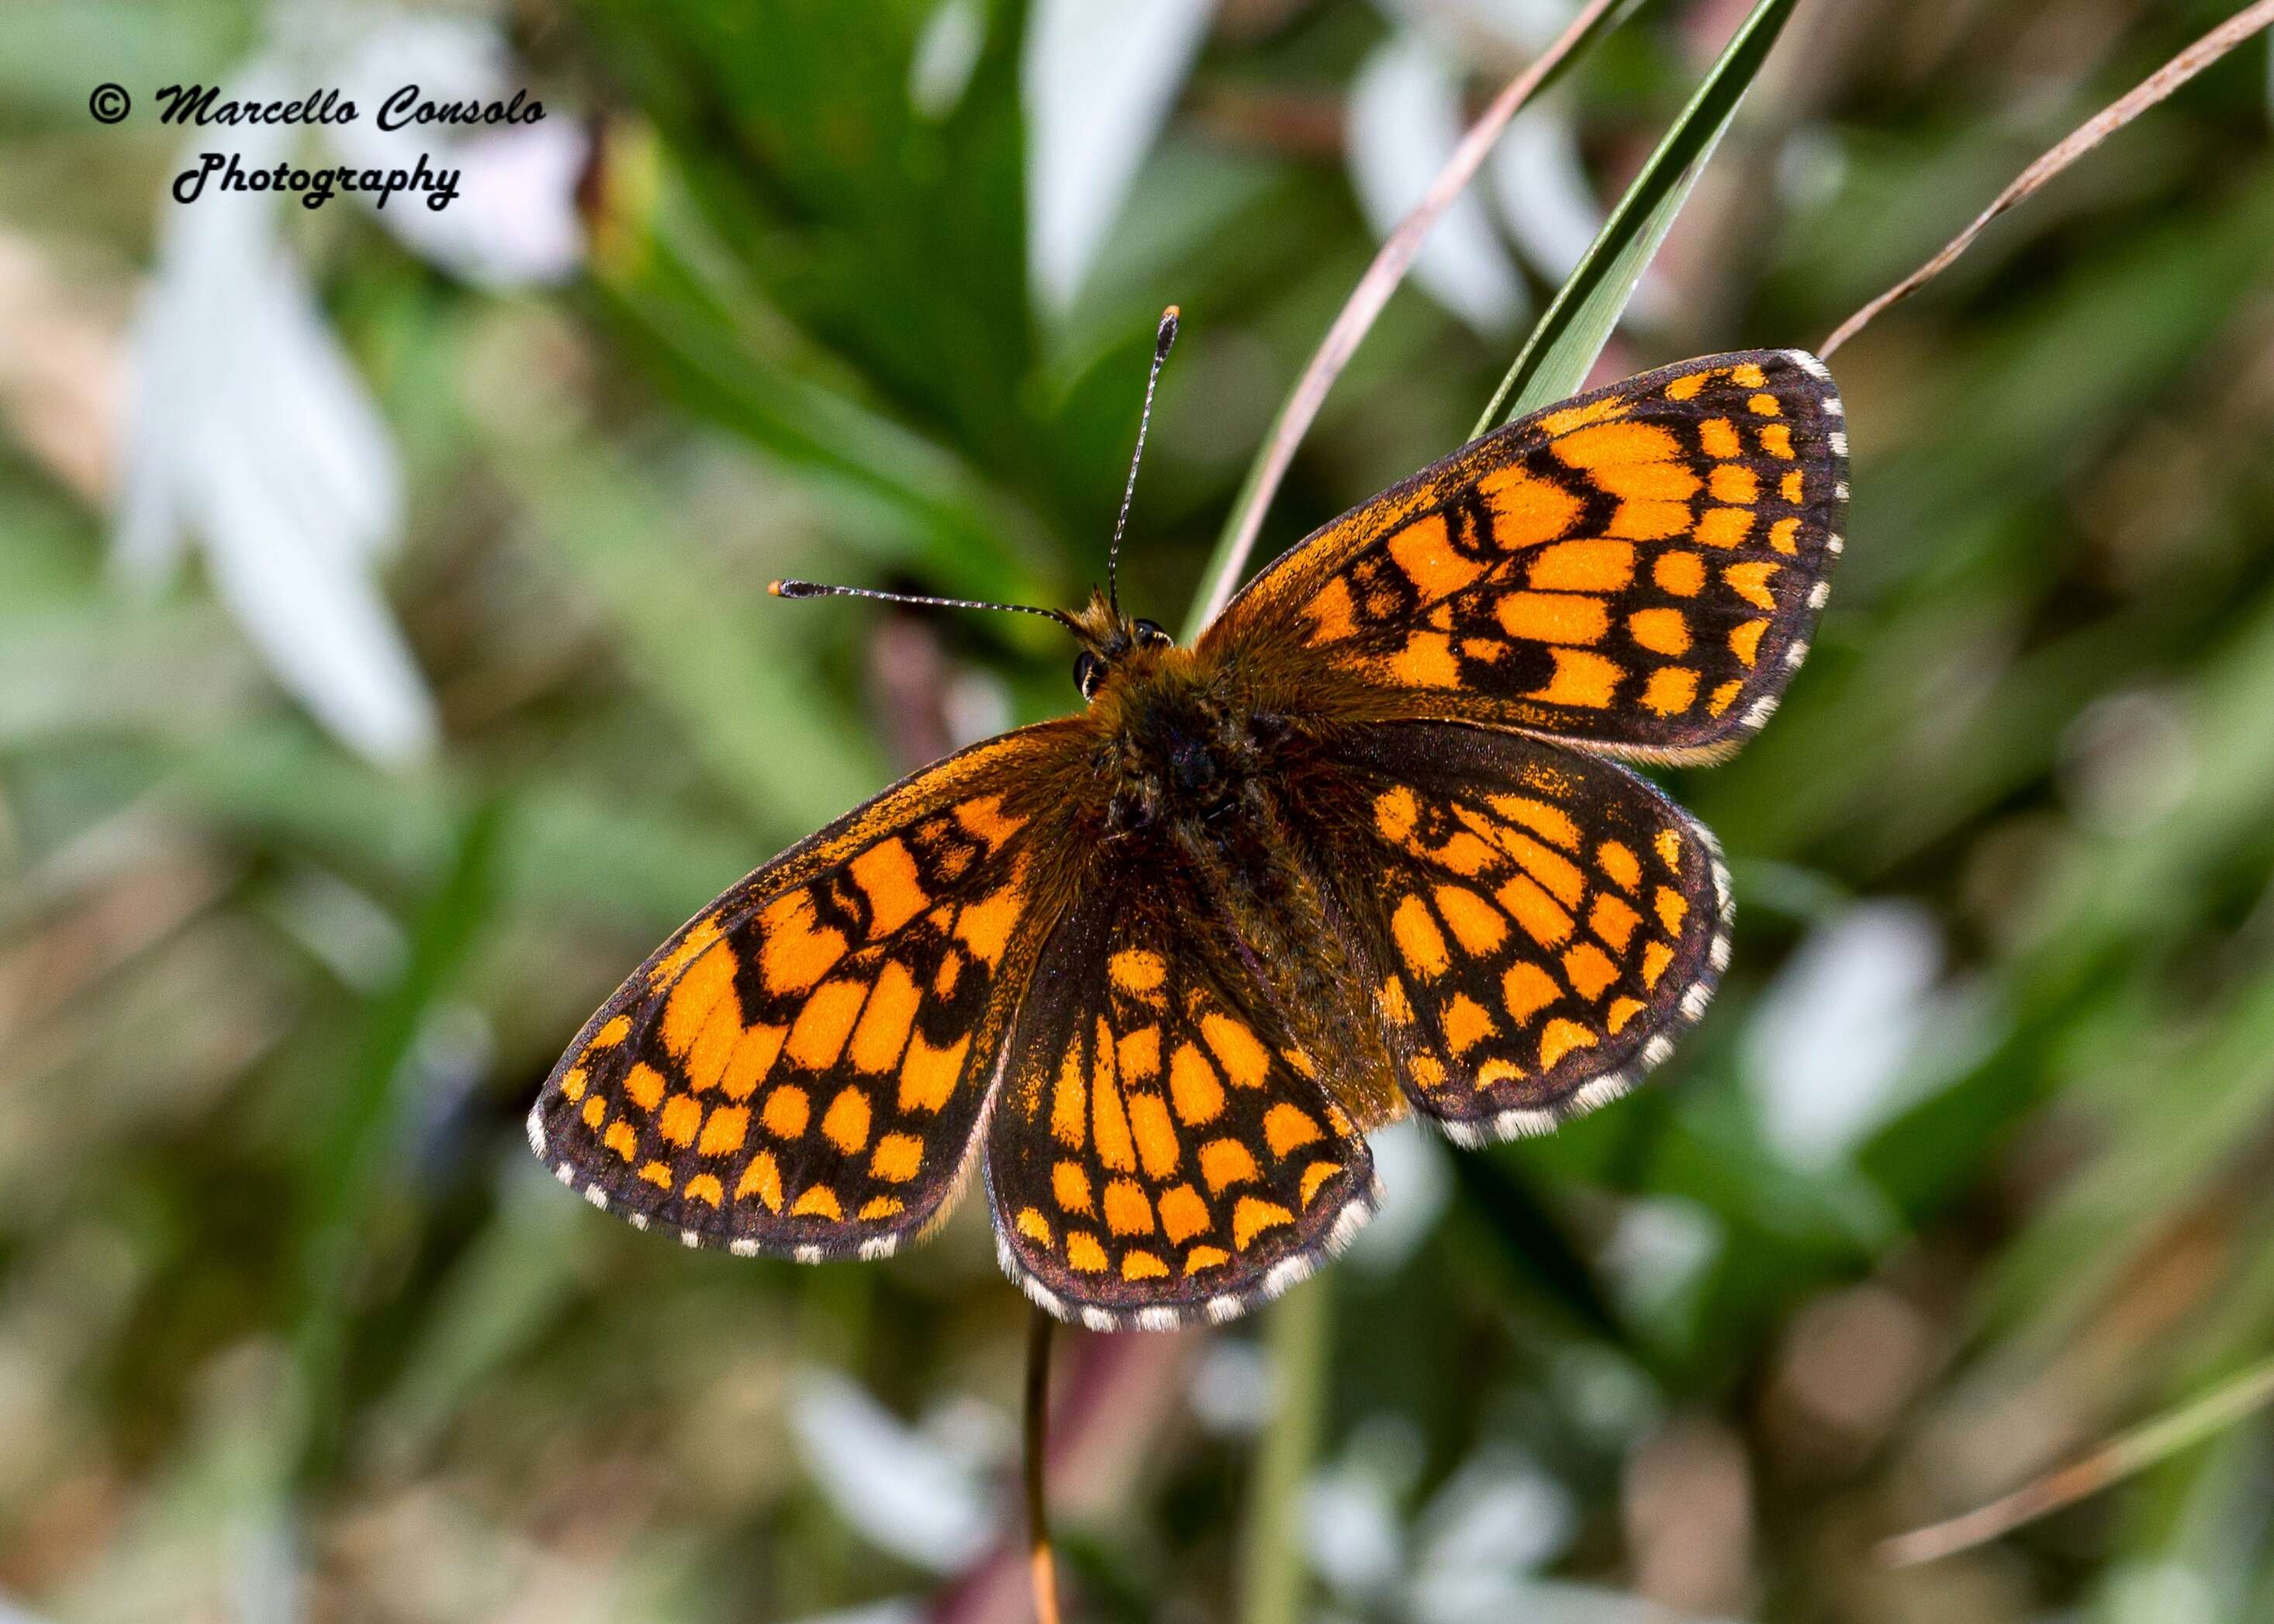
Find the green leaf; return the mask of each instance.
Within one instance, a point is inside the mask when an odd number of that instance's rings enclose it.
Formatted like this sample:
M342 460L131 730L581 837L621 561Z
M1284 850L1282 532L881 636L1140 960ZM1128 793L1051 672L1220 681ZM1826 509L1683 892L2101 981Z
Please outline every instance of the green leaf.
M1479 438L1495 426L1577 393L1621 318L1638 282L1796 5L1798 0L1759 0L1628 191L1532 332L1471 434Z
M299 1447L303 1471L313 1475L335 1469L351 1403L347 1384L357 1266L367 1259L375 1214L401 1184L394 1162L408 1114L418 1106L421 1071L414 1058L434 1012L456 994L472 948L494 915L499 856L505 846L508 806L502 795L491 795L476 804L459 822L449 867L412 921L409 953L399 975L369 1008L360 1056L323 1101L305 1162L299 1229L302 1302L294 1342L302 1380Z

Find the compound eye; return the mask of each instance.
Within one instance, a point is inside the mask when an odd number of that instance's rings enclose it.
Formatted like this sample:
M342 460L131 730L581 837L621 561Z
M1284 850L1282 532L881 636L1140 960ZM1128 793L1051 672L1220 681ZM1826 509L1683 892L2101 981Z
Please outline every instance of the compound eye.
M1106 664L1088 650L1078 653L1073 667L1073 681L1084 699L1090 698L1106 672Z
M1148 620L1138 619L1133 623L1140 646L1172 646L1174 639L1160 625Z

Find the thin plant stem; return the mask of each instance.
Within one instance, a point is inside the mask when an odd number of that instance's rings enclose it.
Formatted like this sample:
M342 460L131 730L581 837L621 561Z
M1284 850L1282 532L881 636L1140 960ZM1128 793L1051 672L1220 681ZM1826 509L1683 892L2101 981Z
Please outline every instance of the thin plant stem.
M1299 1542L1300 1495L1317 1445L1331 1314L1331 1280L1321 1274L1284 1298L1272 1308L1268 1330L1268 1364L1273 1378L1271 1419L1253 1479L1244 1535L1241 1624L1297 1624L1301 1610L1306 1569Z
M1186 629L1187 643L1229 603L1260 533L1266 510L1325 397L1398 286L1438 217L1468 184L1510 119L1594 35L1619 20L1615 13L1633 0L1589 0L1562 34L1506 86L1465 133L1427 192L1383 242L1274 421L1269 438L1235 504L1231 519L1204 579L1207 589Z
M1046 1491L1049 1374L1054 1320L1040 1305L1030 1305L1025 1379L1023 1477L1028 1530L1029 1568L1037 1624L1059 1624L1054 1554L1049 1529Z
M1877 1550L1881 1561L1891 1567L1915 1565L1969 1549L2111 1485L2225 1429L2274 1400L2274 1357L2248 1367L2196 1400L2124 1433L2093 1452L1969 1513L1883 1540Z
M1961 232L1929 260L1849 317L1819 345L1818 355L1827 358L1887 307L1911 295L1954 263L1992 221L2031 195L2073 162L2248 39L2274 23L2274 0L2257 0L2174 56L2126 95L2108 106L2033 162Z

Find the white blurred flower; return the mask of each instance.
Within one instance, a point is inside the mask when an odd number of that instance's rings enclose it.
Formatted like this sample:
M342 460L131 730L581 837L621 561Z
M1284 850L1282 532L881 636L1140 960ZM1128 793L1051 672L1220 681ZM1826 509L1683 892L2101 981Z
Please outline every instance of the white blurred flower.
M1424 1572L1494 1571L1510 1573L1537 1568L1561 1554L1577 1530L1577 1506L1569 1489L1522 1453L1504 1445L1488 1444L1480 1448L1434 1496L1420 1519L1421 1539L1417 1566Z
M1488 59L1503 77L1510 62L1538 55L1563 32L1578 11L1578 0L1375 0L1398 32L1365 64L1352 87L1350 158L1362 207L1378 236L1387 234L1442 168L1465 125L1462 68L1474 59ZM1517 114L1494 147L1482 176L1504 233L1542 278L1561 284L1605 225L1607 212L1584 167L1569 97L1553 90ZM1440 223L1413 271L1421 286L1473 327L1497 335L1529 313L1531 300L1483 206L1465 194ZM1658 275L1646 268L1628 312L1645 325L1663 317L1666 299Z
M136 327L114 558L119 574L148 589L171 573L191 536L202 542L215 590L284 685L344 741L377 762L400 763L430 751L438 731L432 701L371 575L396 541L401 503L399 467L382 421L321 315L299 266L277 239L275 198L215 190L188 207L163 201L156 274ZM198 150L235 151L247 168L272 166L282 157L293 132L275 125L212 126L192 138ZM262 64L234 79L233 93L247 99L283 96L288 87L275 66Z
M1347 156L1360 210L1377 236L1387 237L1421 199L1450 158L1465 128L1459 70L1433 40L1417 28L1396 33L1361 64L1351 86L1347 118ZM1472 191L1465 191L1447 205L1412 260L1412 276L1435 300L1478 332L1495 336L1506 334L1529 312L1529 297L1481 202Z
M1625 1205L1600 1259L1627 1309L1645 1320L1667 1313L1720 1254L1725 1239L1723 1228L1711 1210L1695 1202L1673 1196L1632 1199Z
M970 1394L950 1394L927 1410L918 1422L917 1432L927 1443L980 1474L998 1468L1010 1462L1020 1441L1018 1427L1003 1410Z
M1379 9L1396 19L1434 26L1466 36L1483 35L1502 49L1534 55L1550 44L1576 15L1581 0L1378 0Z
M401 473L391 438L359 377L323 319L307 278L279 233L282 193L226 192L215 183L187 205L162 198L157 268L134 332L114 555L117 574L148 591L164 582L193 538L202 547L215 590L281 682L343 742L376 763L400 766L432 753L440 731L433 702L373 577L401 538ZM307 40L228 76L227 98L249 102L288 99L296 85L336 79L360 112L355 124L325 125L313 136L356 167L410 168L423 151L433 169L461 169L458 199L439 212L404 194L375 216L414 251L456 274L493 286L557 278L575 268L582 251L572 193L584 155L584 135L561 114L468 138L430 124L380 132L378 106L394 86L413 81L434 99L485 99L511 89L502 41L486 24L396 17L361 33L341 69L312 66L327 54ZM304 132L290 125L213 125L199 128L183 153L186 169L204 153L234 154L248 171L297 157Z
M2234 1617L2218 1585L2200 1568L2178 1560L2147 1561L2135 1560L2119 1564L2104 1585L2102 1616L2112 1620L2153 1620L2155 1624L2215 1624L2216 1620Z
M2134 688L2105 695L2094 702L2067 730L2061 741L2057 778L2066 800L2085 827L2116 839L2138 838L2177 809L2193 789L2201 771L2190 718L2180 697L2165 690Z
M1499 1624L1509 1619L1522 1619L1525 1624L1721 1624L1721 1620L1689 1611L1678 1612L1633 1595L1597 1585L1526 1577L1475 1575L1460 1581L1425 1584L1418 1591L1412 1616L1421 1624Z
M1371 1474L1338 1470L1316 1475L1306 1485L1300 1507L1304 1540L1312 1567L1338 1595L1355 1600L1378 1595L1397 1577L1402 1568L1403 1539L1397 1512L1385 1486Z
M410 169L423 153L433 169L460 169L459 196L443 210L430 209L413 194L402 194L373 215L412 252L464 280L497 288L556 282L576 272L583 255L583 232L574 201L576 182L588 156L588 137L576 120L549 106L542 121L487 127L470 134L448 125L412 124L391 132L379 128L380 105L399 86L416 84L423 101L508 102L518 88L506 43L492 26L468 18L399 17L365 33L338 71L342 93L359 107L355 123L325 126L325 136L342 158L359 167Z
M1562 1554L1577 1530L1576 1504L1569 1490L1518 1451L1499 1443L1481 1447L1432 1499L1419 1520L1418 1548L1410 1584L1410 1614L1429 1624L1483 1624L1483 1620L1543 1617L1528 1606L1529 1573Z
M817 1369L802 1372L794 1381L787 1418L801 1456L816 1484L846 1521L876 1545L934 1572L953 1572L977 1558L994 1530L990 1497L975 1467L902 1423L855 1384L837 1372Z
M1259 1347L1243 1337L1230 1335L1209 1338L1194 1365L1187 1395L1196 1417L1206 1429L1219 1435L1246 1436L1260 1432L1270 1418L1275 1397L1269 1368Z
M1819 1170L1842 1162L1869 1134L1954 1071L1982 1041L1986 1021L1979 996L1969 988L1940 989L1945 946L1934 916L1914 903L1879 902L1862 904L1810 932L1762 999L1745 1037L1746 1071L1765 1139L1789 1165Z
M940 0L916 38L908 71L907 93L912 107L923 117L936 121L945 118L960 102L985 41L986 19L979 0Z
M915 1598L897 1598L889 1600L825 1614L809 1615L795 1620L794 1624L920 1624L928 1615L922 1603Z
M1380 1210L1352 1241L1347 1260L1365 1274L1388 1274L1399 1268L1428 1236L1449 1199L1451 1175L1444 1146L1410 1116L1370 1135L1369 1145L1384 1191Z
M1564 110L1554 104L1535 103L1515 117L1495 147L1487 174L1510 233L1542 276L1559 282L1574 268L1603 225L1603 216L1580 163L1576 132Z
M1577 131L1565 98L1554 94L1518 113L1495 146L1487 165L1487 177L1505 229L1534 269L1550 283L1559 285L1571 274L1603 228L1608 215L1582 163ZM1646 326L1664 317L1666 303L1659 274L1646 267L1626 310L1629 317Z
M1537 1573L1565 1554L1579 1530L1578 1504L1572 1492L1519 1447L1500 1438L1480 1442L1408 1524L1400 1510L1421 1477L1427 1449L1418 1430L1402 1416L1379 1415L1360 1423L1336 1459L1310 1476L1301 1500L1301 1528L1306 1560L1329 1589L1337 1605L1358 1615L1405 1618L1418 1624L1495 1624L1518 1617L1532 1624L1675 1624L1675 1614L1615 1590L1544 1581ZM1321 1610L1321 1620L1345 1615Z
M1814 211L1830 207L1848 182L1851 167L1848 150L1838 134L1821 124L1803 124L1790 131L1777 151L1773 182L1778 199L1791 212Z
M1036 303L1047 312L1066 311L1093 264L1205 38L1214 0L1038 0L1029 16L1020 75L1026 129L1029 266Z
M1664 1400L1648 1375L1627 1356L1602 1343L1574 1342L1557 1353L1550 1372L1550 1402L1566 1423L1602 1447L1624 1447L1661 1419Z
M1310 1563L1342 1600L1361 1607L1376 1601L1402 1576L1405 1565L1405 1537L1398 1506L1410 1493L1426 1464L1427 1445L1416 1426L1404 1417L1382 1413L1360 1421L1336 1461L1314 1472L1305 1485L1301 1508L1303 1536Z
M398 978L410 954L409 935L396 920L366 893L330 871L305 864L286 869L269 893L267 915L347 986L373 996Z
M305 1560L299 1531L285 1507L275 1503L243 1510L232 1522L227 1544L227 1576L233 1616L244 1624L299 1624L308 1613Z
M942 710L951 741L957 748L976 743L1009 730L1015 724L1015 710L1010 688L1000 677L986 668L975 666L955 670L947 679L940 696Z

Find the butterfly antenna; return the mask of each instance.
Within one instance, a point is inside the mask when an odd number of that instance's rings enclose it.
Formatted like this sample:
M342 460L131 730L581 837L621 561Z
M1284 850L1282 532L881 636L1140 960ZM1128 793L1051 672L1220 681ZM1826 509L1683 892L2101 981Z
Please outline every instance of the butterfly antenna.
M1147 382L1138 434L1123 497L1109 550L1109 604L1118 613L1118 552L1130 513L1138 470L1144 447L1157 380L1178 334L1180 312L1173 304L1165 310L1157 327L1155 349Z
M1064 611L1023 605L945 598L813 583L797 579L779 579L769 583L768 593L778 598L794 599L832 596L846 596L912 605L1028 613L1050 619L1072 630L1076 629L1073 617Z

